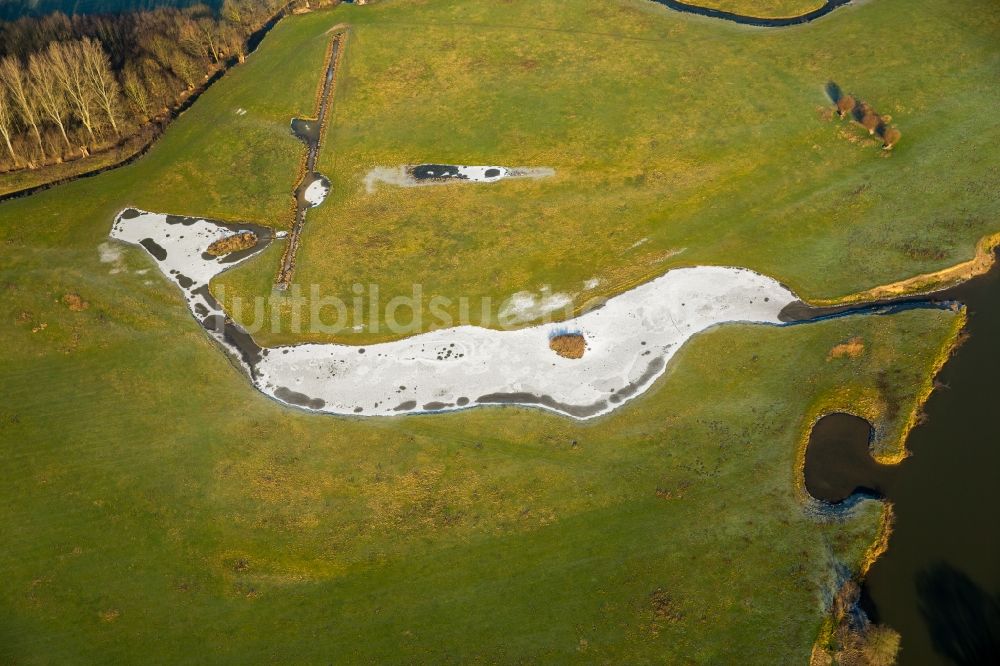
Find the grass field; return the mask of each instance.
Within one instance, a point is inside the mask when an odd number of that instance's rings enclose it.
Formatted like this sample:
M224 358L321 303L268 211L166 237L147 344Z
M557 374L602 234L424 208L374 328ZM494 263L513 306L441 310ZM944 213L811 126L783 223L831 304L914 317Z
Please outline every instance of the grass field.
M324 206L309 214L295 280L349 302L352 284L378 283L384 296L409 294L414 281L430 293L501 303L515 293L544 286L582 299L614 294L675 266L709 264L746 266L778 278L806 299L834 298L971 258L978 238L1000 228L997 171L1000 130L991 116L999 104L1000 17L978 1L880 0L843 8L811 25L775 30L755 29L674 12L642 0L609 3L559 2L470 3L453 0L429 4L396 2L340 9L331 19L352 25L320 169L333 179L333 193ZM558 175L549 179L413 189L384 187L369 195L362 182L371 166L421 162L554 166ZM859 126L826 118L830 105L823 88L830 78L889 115L905 137L887 158ZM222 278L228 298L266 293L281 254L277 252ZM363 343L380 336L346 330L336 337ZM265 339L274 343L294 340L287 328ZM598 288L584 292L584 281L600 279ZM495 325L496 310L479 324Z
M838 12L807 29L764 33L679 15L642 3L487 3L388 3L284 19L250 60L218 81L137 164L0 205L0 377L5 395L0 411L0 661L22 663L138 661L564 662L568 661L802 663L818 633L837 567L855 571L873 536L881 507L867 502L846 522L818 519L802 506L797 489L798 445L815 409L852 408L877 421L883 448L891 452L957 319L950 311L924 311L782 328L725 325L689 342L656 387L613 415L585 424L527 409L483 409L425 418L359 420L310 415L283 407L254 391L194 322L181 299L139 249L104 246L112 217L123 205L287 226L301 146L287 131L290 117L311 113L329 27L345 20L352 25L322 168L334 181L334 194L308 220L299 277L341 293L354 281L501 295L546 283L565 291L596 275L605 294L684 262L734 263L766 270L808 294L834 294L961 259L994 220L995 192L972 176L993 158L995 126L987 121L995 24L963 13L975 2L907 4L944 20L921 47L912 23L882 24L878 7L901 8L897 0L880 0ZM557 167L553 180L363 193L359 180L370 166L430 159ZM841 128L815 115L828 76L893 112L906 136L891 159L837 136ZM233 290L267 294L281 248L276 246L225 283ZM892 40L880 66L852 64L853 30ZM916 259L896 249L907 239L945 250L942 258ZM861 357L827 360L831 348L859 335L866 346ZM925 81L906 73L910 63L940 42ZM735 82L760 79L762 92L749 98ZM740 57L776 67L734 72ZM61 301L72 292L89 303L77 313ZM936 75L952 89L921 90ZM961 187L964 210L945 206Z
M871 502L847 523L812 517L796 499L796 449L812 406L853 407L878 420L884 443L893 444L955 319L948 311L916 311L890 317L852 318L784 329L728 326L694 339L656 388L613 416L586 425L527 409L487 409L437 417L361 421L310 415L284 408L253 391L190 318L178 294L159 279L146 284L147 258L128 251L117 274L100 262L91 242L20 253L2 268L4 319L10 323L0 353L0 377L7 397L0 409L0 518L5 546L0 553L0 659L23 664L123 660L198 663L213 660L307 662L606 661L654 664L668 660L802 663L815 637L836 566L855 569L874 532L880 505ZM826 359L833 346L859 335L865 343L861 358ZM72 313L58 299L72 288L90 302L87 310Z

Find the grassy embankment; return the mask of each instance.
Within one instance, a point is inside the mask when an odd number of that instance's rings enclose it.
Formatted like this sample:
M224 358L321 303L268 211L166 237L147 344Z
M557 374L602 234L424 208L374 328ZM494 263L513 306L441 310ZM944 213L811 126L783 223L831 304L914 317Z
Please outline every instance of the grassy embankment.
M283 661L564 660L659 661L669 656L702 661L803 661L817 633L834 562L857 568L878 526L879 507L868 503L848 522L823 522L806 514L796 496L796 448L812 405L841 389L885 404L879 429L888 443L900 434L955 319L947 312L916 311L890 317L853 318L789 328L728 326L698 337L682 350L663 382L616 414L586 425L527 409L488 409L428 418L356 420L309 415L282 407L253 391L192 320L177 292L156 275L147 256L133 248L106 264L98 255L114 212L126 203L172 212L284 224L301 147L288 133L288 118L310 112L328 27L344 17L340 12L283 20L246 67L229 74L174 124L152 152L133 166L0 206L2 344L0 370L6 400L0 407L0 522L5 548L0 551L0 660L26 663L136 659L176 662L269 657ZM859 336L866 343L861 357L826 360L831 347ZM60 300L78 292L90 305L77 313Z
M396 3L340 8L331 19L352 25L319 169L333 179L333 192L325 205L309 213L295 280L350 303L353 284L378 283L383 300L411 293L412 283L422 283L425 294L470 298L473 323L495 324L499 305L516 292L548 286L583 301L617 293L675 266L704 264L744 265L780 279L808 300L831 299L956 264L973 256L979 238L997 230L1000 206L996 183L1000 130L990 114L999 105L1000 19L972 1L884 0L846 7L811 25L777 30L754 29L682 14L639 0L613 3ZM558 174L552 179L406 189L383 186L369 195L362 182L371 167L433 160L459 163L554 166ZM824 85L829 78L865 98L903 130L903 141L885 158L861 127L829 118ZM278 249L222 278L228 298L268 294L281 253ZM343 331L333 337L360 344L386 337L381 333ZM288 330L260 334L267 343L302 339ZM491 297L493 313L480 322L478 303ZM595 290L582 286L593 277L602 281ZM922 20L900 22L898 16L913 14Z

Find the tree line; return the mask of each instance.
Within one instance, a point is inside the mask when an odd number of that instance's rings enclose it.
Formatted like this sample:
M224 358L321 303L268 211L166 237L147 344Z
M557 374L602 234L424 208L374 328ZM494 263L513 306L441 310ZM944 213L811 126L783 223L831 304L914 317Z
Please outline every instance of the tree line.
M93 152L118 145L154 120L167 118L172 108L226 64L245 59L248 38L267 23L288 0L225 0L218 12L202 5L182 9L168 8L121 14L68 16L58 13L0 24L0 171L34 168L86 156Z

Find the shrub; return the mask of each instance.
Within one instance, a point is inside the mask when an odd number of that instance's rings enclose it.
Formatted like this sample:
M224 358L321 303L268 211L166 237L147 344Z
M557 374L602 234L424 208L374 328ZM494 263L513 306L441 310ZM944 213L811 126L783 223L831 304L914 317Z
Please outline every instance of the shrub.
M855 99L850 95L844 95L837 101L837 110L841 118L845 117L849 113L853 111L856 104Z
M887 150L891 149L901 139L901 132L895 127L888 127L883 134L884 148Z

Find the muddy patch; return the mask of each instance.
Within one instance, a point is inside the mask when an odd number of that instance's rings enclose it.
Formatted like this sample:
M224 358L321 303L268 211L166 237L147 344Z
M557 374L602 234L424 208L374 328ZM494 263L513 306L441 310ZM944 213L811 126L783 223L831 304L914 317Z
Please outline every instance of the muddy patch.
M492 183L507 179L530 178L534 179L555 176L555 170L547 167L523 167L477 166L426 163L414 165L405 165L397 167L376 167L370 170L364 179L366 191L370 193L374 191L379 183L401 187L413 187L454 183Z
M146 238L139 241L139 242L157 261L161 262L167 259L167 253L165 249L150 238Z
M280 387L275 390L275 397L286 403L315 410L321 409L325 404L323 400L312 398L302 393L294 391L285 387Z

